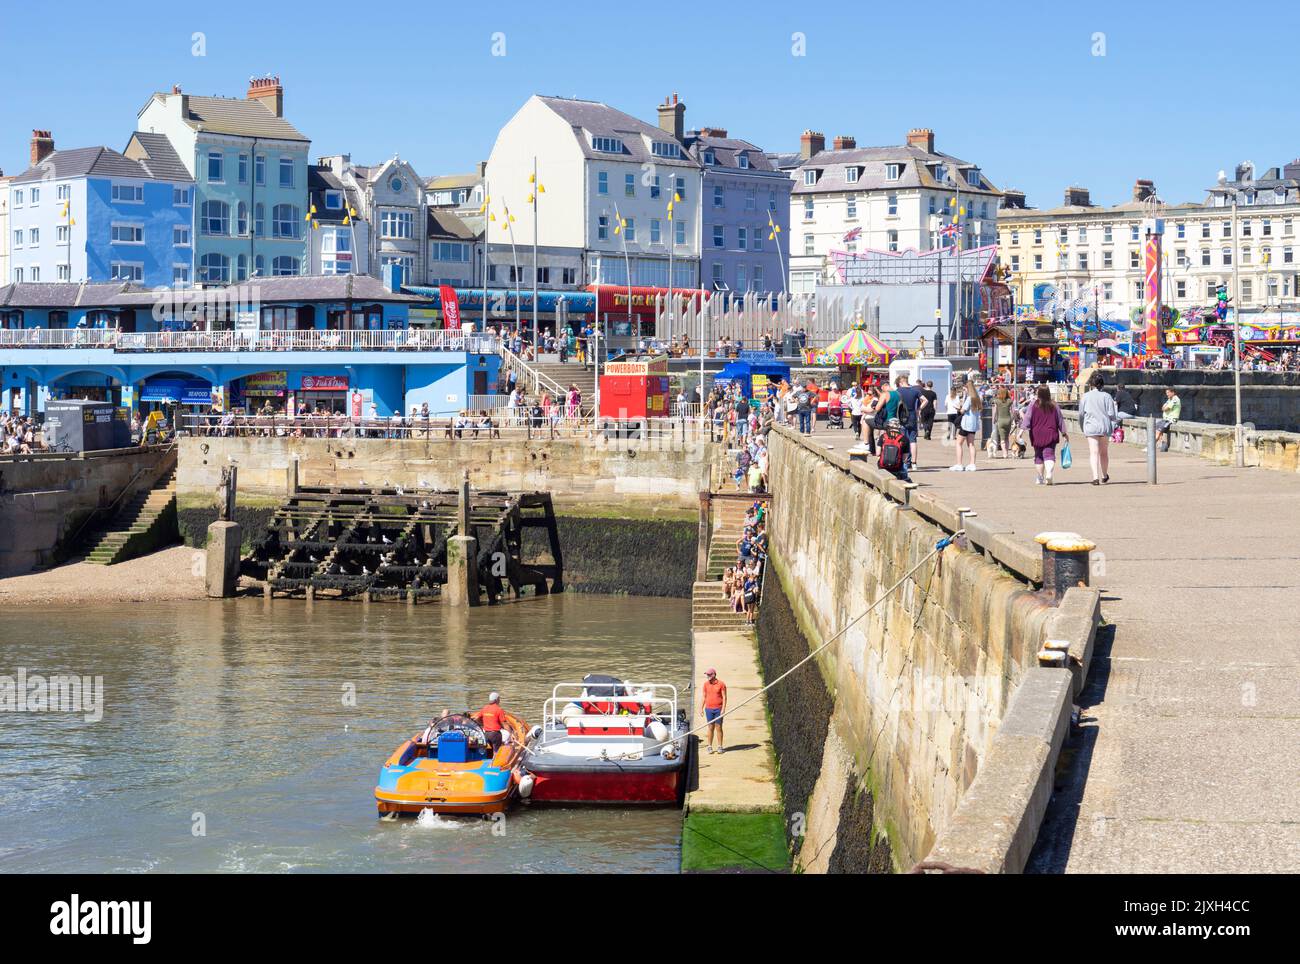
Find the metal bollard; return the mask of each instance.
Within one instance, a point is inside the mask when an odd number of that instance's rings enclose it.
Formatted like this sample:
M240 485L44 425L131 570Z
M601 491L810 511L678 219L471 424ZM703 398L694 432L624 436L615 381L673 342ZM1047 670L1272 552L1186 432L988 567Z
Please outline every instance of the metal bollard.
M1147 418L1147 477L1148 484L1157 484L1157 442L1156 417L1150 414Z
M1047 570L1051 569L1052 591L1053 604L1059 604L1066 591L1076 586L1088 586L1090 574L1090 552L1097 547L1095 543L1071 533L1058 533L1044 543L1044 583L1049 579Z
M1035 541L1041 546L1042 562L1042 592L1046 596L1056 600L1056 569L1053 556L1048 547L1049 542L1056 539L1065 539L1082 540L1081 536L1077 533L1061 531L1049 531L1035 535Z

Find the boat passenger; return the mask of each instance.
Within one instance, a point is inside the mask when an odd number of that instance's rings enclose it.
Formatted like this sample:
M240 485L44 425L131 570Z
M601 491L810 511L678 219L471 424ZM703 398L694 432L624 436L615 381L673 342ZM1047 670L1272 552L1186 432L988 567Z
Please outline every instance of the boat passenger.
M489 694L487 704L480 710L470 716L482 725L485 736L493 754L500 749L502 742L502 731L504 723L504 712L500 705L500 694L494 691Z
M450 716L450 710L444 708L437 719L431 719L421 735L414 741L418 744L428 745L433 742L433 735L435 728L440 721Z

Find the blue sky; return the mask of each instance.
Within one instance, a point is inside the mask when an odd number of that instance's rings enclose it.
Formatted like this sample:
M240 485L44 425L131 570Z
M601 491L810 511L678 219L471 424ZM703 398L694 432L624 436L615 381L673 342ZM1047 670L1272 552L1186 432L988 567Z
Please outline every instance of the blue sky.
M938 148L981 165L997 186L1024 189L1035 206L1056 205L1068 183L1089 187L1096 202L1126 201L1135 178L1150 177L1166 201L1200 200L1218 171L1250 158L1261 171L1300 155L1293 67L1299 12L1280 3L1246 30L1231 29L1231 8L1198 2L1171 4L920 3L799 5L764 1L742 4L512 3L436 5L315 2L298 12L289 5L239 0L211 5L212 13L177 13L174 6L119 0L110 6L65 0L53 30L46 15L17 17L15 0L0 0L0 54L8 87L0 102L0 168L11 174L25 169L31 128L50 128L60 148L103 144L121 150L149 93L179 83L190 94L242 95L251 74L279 73L286 88L286 116L313 140L312 155L348 152L361 163L400 154L425 175L466 170L489 153L496 130L534 92L599 99L653 122L655 105L675 90L687 105L687 127L718 125L769 150L795 150L803 128L856 136L859 146L900 143L909 127L933 127ZM192 55L195 32L204 34L206 55ZM806 38L804 56L792 54L796 33ZM505 56L492 56L496 34L504 36Z

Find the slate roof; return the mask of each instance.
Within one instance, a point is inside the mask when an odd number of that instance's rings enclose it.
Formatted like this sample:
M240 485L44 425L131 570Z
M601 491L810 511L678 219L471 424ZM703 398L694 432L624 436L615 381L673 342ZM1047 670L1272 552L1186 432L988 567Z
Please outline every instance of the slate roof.
M101 146L54 151L38 165L13 178L12 183L17 184L88 176L123 177L158 179L147 167L109 148ZM188 172L183 179L190 180Z
M941 163L958 171L962 192L998 194L997 188L981 173L979 188L966 182L966 172L976 166L946 154L931 152L909 145L824 150L800 164L795 175L796 184L793 193L799 195L840 192L883 190L895 188L953 189L951 180L937 181L932 172L933 165ZM887 163L900 163L902 167L899 178L891 180L885 177ZM814 168L821 172L815 185L804 185L803 171ZM849 166L859 169L857 182L847 181L845 171Z
M472 241L477 239L481 236L481 232L477 232L461 218L453 212L430 208L427 212L427 237L432 239L462 241Z
M734 138L725 138L713 136L703 136L695 131L688 132L684 138L686 151L709 172L784 178L788 175L776 167L769 155L750 142ZM704 162L705 150L712 150L715 162L709 165ZM742 154L748 157L748 168L739 167L739 158Z
M319 165L308 165L308 178L309 204L316 207L316 219L323 223L341 223L347 213L347 208L352 207L360 212L361 206L356 190L347 184L327 166ZM325 197L327 191L342 191L344 196L344 208L332 209L327 207Z
M472 188L478 185L483 179L476 173L467 173L436 176L428 179L425 186L429 190L441 190L461 188Z
M278 117L260 101L242 98L167 94L159 92L152 96L162 98L186 96L188 109L182 120L191 127L199 131L293 141L310 142L308 138L282 117Z
M137 285L118 283L15 283L0 287L0 308L144 307L154 304L157 295L154 290ZM336 302L346 300L384 302L419 302L419 297L389 291L380 280L367 275L299 276L257 278L245 283L256 287L259 299L263 303L318 301Z
M165 135L149 132L135 131L127 144L126 156L135 160L153 177L163 180L181 182L193 182L192 177Z
M652 153L645 140L676 143L672 135L659 128L600 102L538 95L539 100L574 128L575 137L586 158L654 163L658 165L699 169L700 164L684 152L680 158L661 157ZM621 155L595 151L584 132L590 135L616 137L623 142L625 149Z

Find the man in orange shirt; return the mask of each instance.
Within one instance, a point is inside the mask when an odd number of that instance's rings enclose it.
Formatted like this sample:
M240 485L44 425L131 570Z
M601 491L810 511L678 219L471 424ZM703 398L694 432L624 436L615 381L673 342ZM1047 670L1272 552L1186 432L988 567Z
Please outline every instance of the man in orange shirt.
M499 692L490 692L487 704L479 711L470 716L480 723L493 754L500 749L502 742L502 730L504 723L504 712L501 707Z
M716 669L710 668L705 671L706 680L702 687L701 709L708 726L706 742L709 753L723 753L723 730L722 717L726 711L727 693L726 684L717 678ZM717 745L715 750L714 743L715 730L717 737Z

